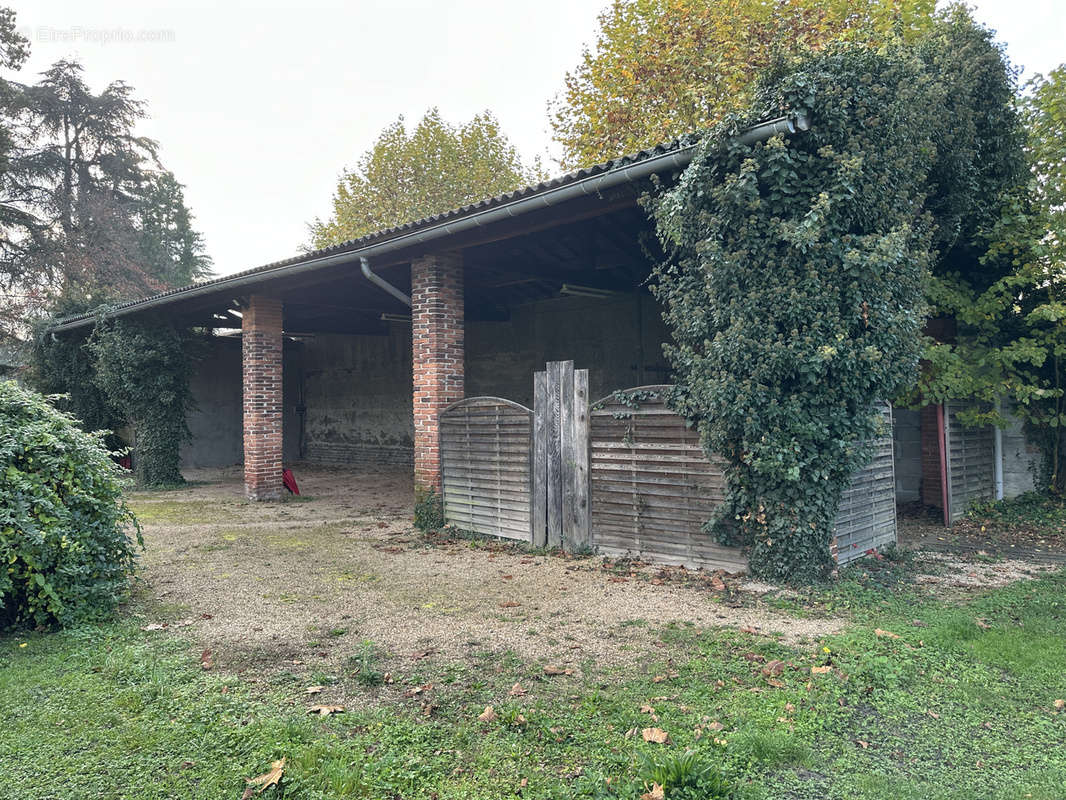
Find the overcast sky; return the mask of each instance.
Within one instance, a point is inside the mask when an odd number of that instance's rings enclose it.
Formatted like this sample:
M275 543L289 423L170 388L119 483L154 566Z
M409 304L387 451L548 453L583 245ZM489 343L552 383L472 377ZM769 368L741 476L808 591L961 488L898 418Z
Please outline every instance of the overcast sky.
M540 153L556 172L545 105L580 58L582 44L594 40L597 15L609 0L361 0L293 6L224 2L173 7L147 1L14 2L19 26L31 41L32 57L19 77L26 82L59 58L79 59L94 90L99 91L111 80L123 79L147 102L150 116L140 131L160 142L162 162L186 185L186 196L220 275L291 256L308 240L306 223L327 213L338 174L370 146L382 128L401 114L415 122L428 107L438 105L445 118L457 123L488 107L526 158ZM1066 4L1061 0L976 0L976 17L998 31L1012 60L1030 73L1047 71L1066 58Z

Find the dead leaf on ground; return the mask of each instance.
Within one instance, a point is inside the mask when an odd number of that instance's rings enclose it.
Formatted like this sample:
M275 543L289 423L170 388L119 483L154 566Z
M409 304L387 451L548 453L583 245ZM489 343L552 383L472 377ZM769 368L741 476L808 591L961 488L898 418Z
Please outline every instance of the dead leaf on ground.
M864 749L864 750L869 748L869 744L867 741L861 740L855 740L858 745Z
M716 731L720 731L724 729L724 725L718 721L707 723L704 727L711 730Z
M758 630L754 627L750 626L743 626L739 628L740 632L751 634L758 634Z
M478 717L478 720L484 722L494 722L498 717L494 711L493 706L489 705L485 709Z
M875 635L880 638L900 639L900 636L896 633L878 628L875 631Z
M286 762L286 758L282 758L272 762L270 771L254 778L246 779L246 783L249 785L244 794L246 798L251 796L251 792L254 786L259 786L258 790L260 793L270 786L277 786L282 778Z
M337 713L342 713L345 711L345 707L341 705L314 705L309 708L307 713L317 714L320 716L328 716Z
M643 713L654 714L656 709L652 706L647 704L641 705L640 712Z
M514 697L518 697L523 696L527 694L527 690L518 683L514 684L509 693L509 696Z
M1066 709L1066 700L1062 699L1056 699L1053 704L1055 709L1059 711Z
M317 694L323 691L324 686L310 686L305 689L305 693L309 695Z
M936 712L931 710L927 710L927 715L932 718L938 720L940 719L940 715Z
M516 608L521 606L522 604L518 602L511 601L507 601L499 604L499 608Z
M765 665L762 669L762 674L767 677L778 676L782 674L785 668L785 663L780 660L772 660Z
M413 697L428 691L432 689L433 686L432 682L424 685L412 687L404 692L403 697L408 698Z
M201 668L206 671L212 669L214 665L212 658L212 654L210 650L204 650L201 655Z
M978 627L983 630L989 630L992 626L987 623L983 618L976 618L975 622Z
M811 674L827 674L832 671L832 666L827 665L825 666L815 666L811 667Z
M659 728L644 728L641 732L643 740L650 743L665 744L670 742L669 735L666 731Z
M641 795L641 800L665 800L665 794L663 786L653 782L651 790Z
M723 591L727 588L724 582L719 576L714 576L711 581L711 586L713 590L718 591Z
M165 623L161 624L157 623L152 623L141 627L140 630L148 632L152 631L156 631L165 629L169 626Z
M416 652L411 654L411 660L421 660L434 653L435 651L432 647L431 649Z
M564 668L553 665L546 665L543 669L543 673L550 676L563 675L573 675L573 669L569 668Z

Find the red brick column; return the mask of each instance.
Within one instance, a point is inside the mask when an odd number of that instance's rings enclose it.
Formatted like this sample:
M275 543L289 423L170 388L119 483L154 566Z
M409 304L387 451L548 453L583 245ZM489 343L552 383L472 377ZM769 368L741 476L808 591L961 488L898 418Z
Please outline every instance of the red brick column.
M252 295L242 317L244 478L246 495L251 500L275 500L280 498L282 485L282 343L283 307L279 300L260 295Z
M412 261L412 334L414 401L414 456L416 489L441 489L441 470L438 415L441 408L464 397L464 310L462 258L460 253L446 253L426 256Z

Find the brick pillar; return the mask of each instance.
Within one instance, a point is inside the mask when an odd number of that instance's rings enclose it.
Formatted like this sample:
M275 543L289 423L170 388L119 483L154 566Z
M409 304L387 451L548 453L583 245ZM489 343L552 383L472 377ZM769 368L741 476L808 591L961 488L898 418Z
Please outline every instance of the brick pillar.
M414 444L415 490L432 488L441 491L441 470L438 415L441 408L464 397L464 310L462 258L460 253L446 253L426 256L412 261L412 320Z
M251 500L277 500L281 495L283 403L282 396L282 330L283 310L281 301L262 295L252 295L242 317L244 478L246 495Z

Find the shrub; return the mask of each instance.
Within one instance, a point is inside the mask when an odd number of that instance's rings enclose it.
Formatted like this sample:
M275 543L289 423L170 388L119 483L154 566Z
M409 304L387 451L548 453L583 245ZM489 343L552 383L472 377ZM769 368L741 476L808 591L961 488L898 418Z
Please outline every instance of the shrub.
M142 546L139 525L121 498L120 472L103 443L103 433L84 433L75 418L51 406L45 397L7 381L0 382L0 560L0 627L29 623L36 626L68 625L109 615L128 591L128 579L134 570L135 552L131 531Z
M416 528L426 533L435 532L444 527L445 523L443 500L434 488L426 490L420 490L416 498L414 513L414 523Z

